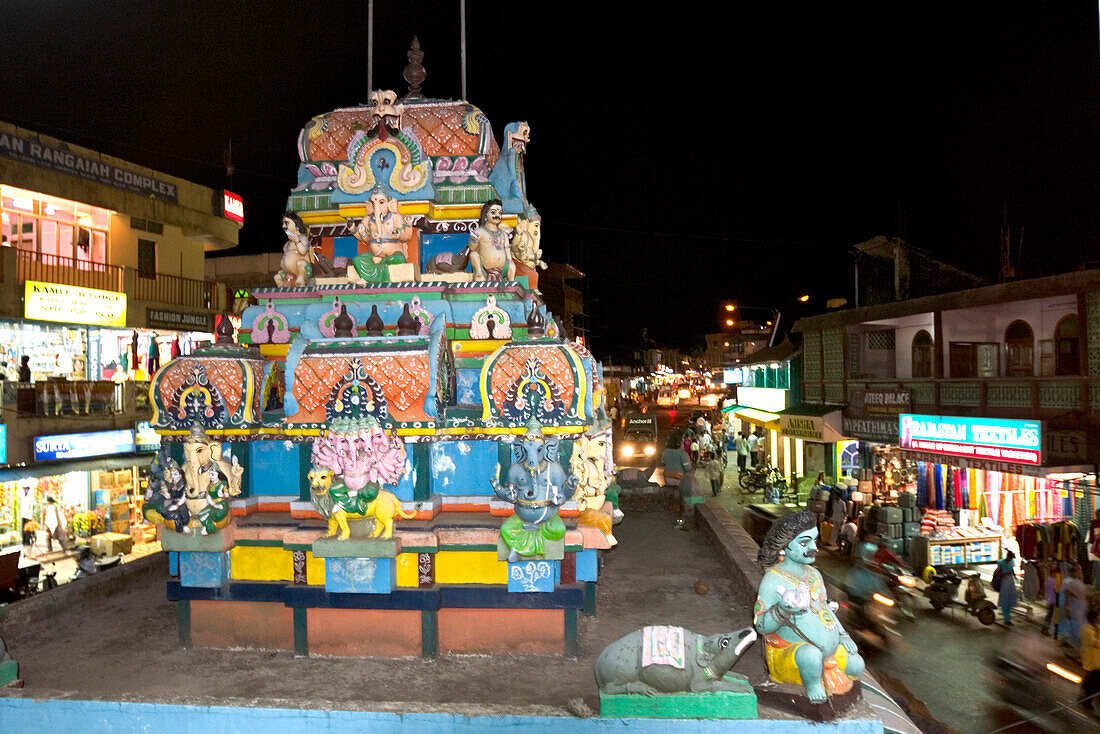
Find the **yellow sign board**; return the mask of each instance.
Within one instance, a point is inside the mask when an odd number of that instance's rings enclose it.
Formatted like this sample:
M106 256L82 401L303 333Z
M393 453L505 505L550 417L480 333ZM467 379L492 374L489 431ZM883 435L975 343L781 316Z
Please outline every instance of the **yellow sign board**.
M29 281L25 281L25 317L29 319L79 324L126 327L126 294L59 284Z

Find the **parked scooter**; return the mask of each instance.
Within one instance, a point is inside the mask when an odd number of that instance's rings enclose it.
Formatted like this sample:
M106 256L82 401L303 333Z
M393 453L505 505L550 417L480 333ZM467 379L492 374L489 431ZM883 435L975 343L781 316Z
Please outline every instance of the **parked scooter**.
M70 582L85 578L98 572L104 570L114 567L121 564L123 556L120 554L112 557L101 559L96 559L89 546L84 546L81 550L77 563L77 567L69 580Z
M939 611L948 607L958 607L977 618L984 625L988 626L994 624L996 617L996 606L986 598L985 590L979 575L975 573L968 577L964 603L958 601L958 591L963 579L952 568L945 571L933 573L923 594L930 600L933 609Z

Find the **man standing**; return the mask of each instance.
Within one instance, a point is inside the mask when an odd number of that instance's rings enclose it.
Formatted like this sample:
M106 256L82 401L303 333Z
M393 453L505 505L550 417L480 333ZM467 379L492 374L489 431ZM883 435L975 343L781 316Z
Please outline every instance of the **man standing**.
M53 497L48 495L46 506L43 511L43 522L46 528L47 552L52 552L53 539L57 539L63 551L67 551L66 534L67 527L64 513Z
M755 430L747 437L747 446L749 454L749 465L755 467L758 462L758 455L759 437Z
M745 471L747 462L749 458L749 442L744 431L742 431L735 441L735 446L737 453L738 470L741 472Z

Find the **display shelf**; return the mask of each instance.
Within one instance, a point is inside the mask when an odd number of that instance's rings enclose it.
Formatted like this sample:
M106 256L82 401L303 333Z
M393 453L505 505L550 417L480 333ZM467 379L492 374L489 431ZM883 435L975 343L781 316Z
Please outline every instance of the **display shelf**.
M922 569L927 566L941 567L946 566L961 566L978 563L990 563L998 561L1001 556L1001 537L997 535L956 538L932 538L923 535L910 538L910 558L915 568Z

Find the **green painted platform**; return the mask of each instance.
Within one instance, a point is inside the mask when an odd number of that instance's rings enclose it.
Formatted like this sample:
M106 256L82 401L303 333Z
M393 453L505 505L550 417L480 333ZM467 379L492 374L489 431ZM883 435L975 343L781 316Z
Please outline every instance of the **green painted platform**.
M610 694L600 693L600 718L712 719L754 719L758 717L757 698L750 686L746 685L746 690L739 692L726 691L712 692L665 694L650 696L635 694Z
M382 539L357 539L354 535L350 538L344 540L328 539L319 539L314 541L312 545L312 554L318 558L394 558L402 552L400 538Z
M231 525L226 528L204 536L200 530L192 528L190 533L179 533L163 526L159 528L159 535L163 551L190 552L223 552L232 548L235 543L235 527Z

